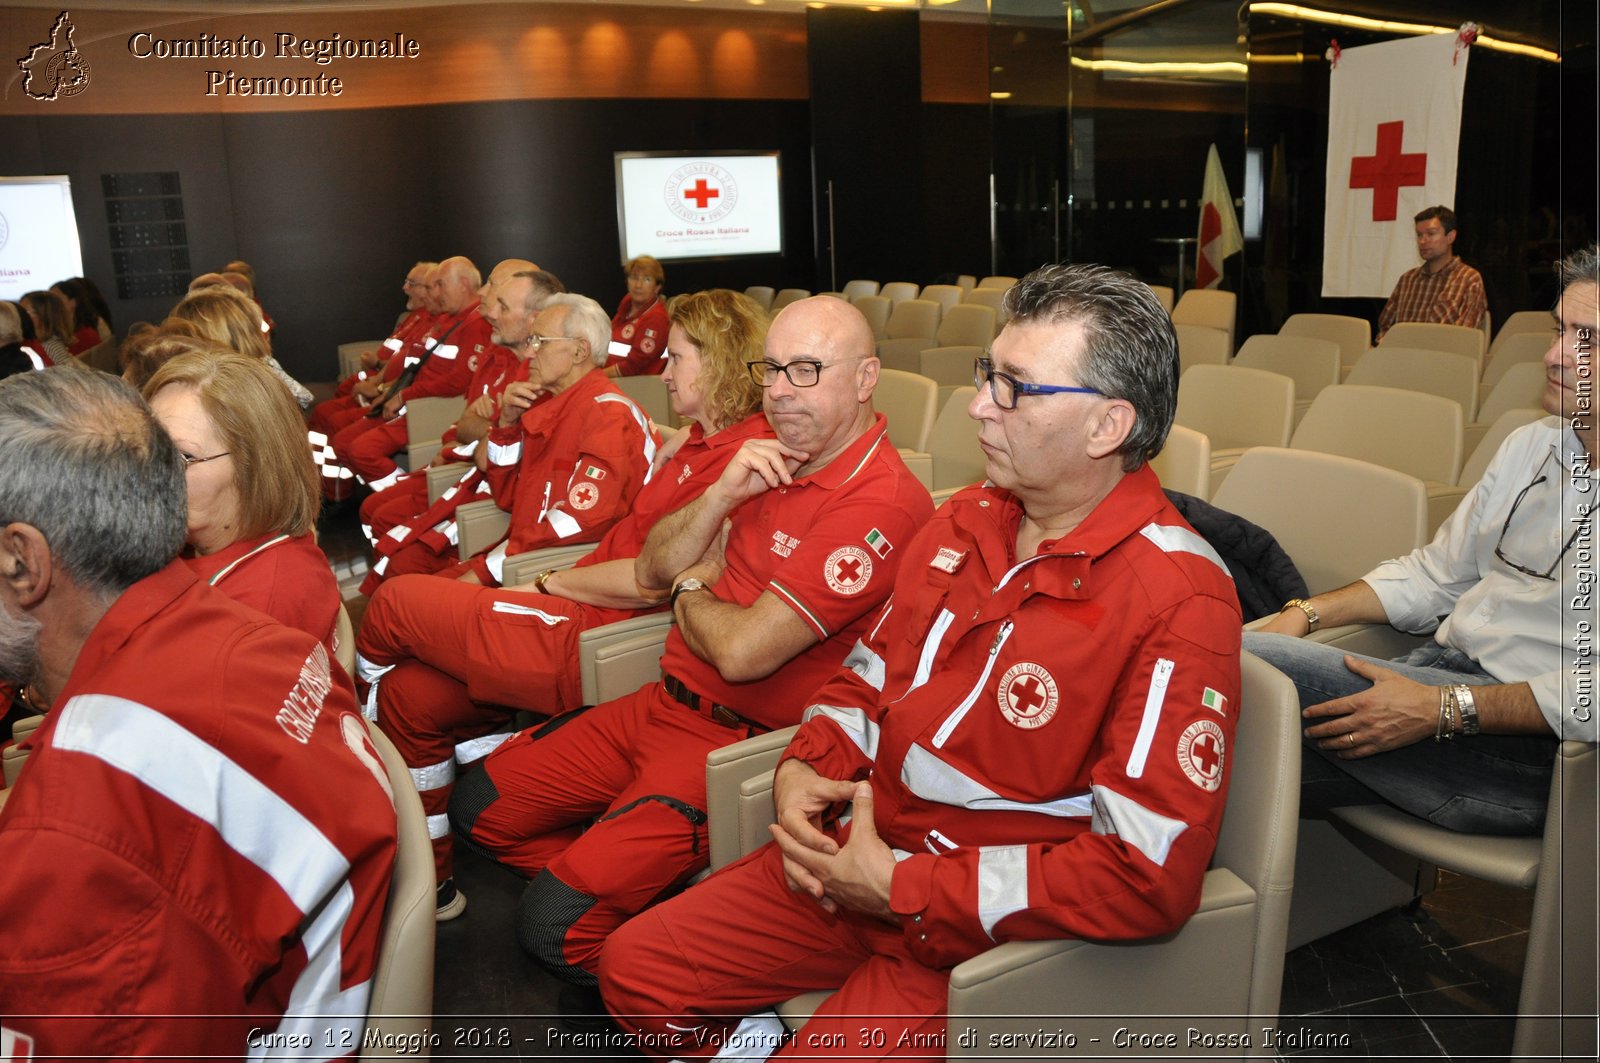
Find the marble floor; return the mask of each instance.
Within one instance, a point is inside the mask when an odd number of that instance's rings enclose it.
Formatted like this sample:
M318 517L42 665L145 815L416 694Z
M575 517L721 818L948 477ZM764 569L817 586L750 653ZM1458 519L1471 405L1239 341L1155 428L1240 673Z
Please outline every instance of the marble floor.
M1532 895L1444 872L1438 888L1424 898L1417 912L1391 911L1294 950L1286 956L1277 1054L1285 1059L1340 1058L1448 1060L1497 1060L1509 1054ZM515 911L523 884L517 876L474 854L457 850L457 883L469 899L464 916L438 927L435 989L437 1056L486 1059L643 1058L630 1050L607 1042L604 1033L574 1034L560 1016L560 985L523 954L515 936ZM354 619L358 622L365 604L356 591L368 562L354 507L348 504L323 518L319 538L337 571Z

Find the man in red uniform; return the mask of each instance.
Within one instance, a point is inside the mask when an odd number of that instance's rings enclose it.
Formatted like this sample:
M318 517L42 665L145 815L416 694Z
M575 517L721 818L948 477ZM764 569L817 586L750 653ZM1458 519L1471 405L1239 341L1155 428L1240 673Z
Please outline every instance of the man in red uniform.
M842 301L823 297L792 304L771 324L763 361L752 362L776 438L748 440L699 499L656 522L635 565L638 586L671 591L675 620L662 660L663 679L630 695L511 738L457 783L449 808L453 825L473 844L532 879L520 904L522 946L553 973L580 986L593 987L599 950L609 932L633 914L680 887L706 866L705 757L709 751L750 734L795 723L806 693L834 671L887 591L898 551L931 512L930 499L886 438L886 422L870 405L878 374L872 331L858 310Z
M186 533L184 467L172 442L126 385L105 375L55 369L7 379L0 391L0 681L31 682L54 707L31 741L33 751L0 815L0 905L13 914L0 955L0 1037L9 1057L247 1057L268 1046L322 1058L351 1055L361 1044L395 849L395 813L384 769L355 709L349 681L314 637L278 624L198 581L176 557Z
M1178 358L1170 319L1146 287L1131 276L1095 266L1044 266L1006 294L1009 322L978 369L979 389L969 411L979 422L989 482L960 492L905 546L890 605L833 678L815 694L776 774L774 843L618 930L601 957L602 995L626 1027L662 1038L642 1042L678 1055L709 1055L734 1017L814 989L837 989L786 1052L862 1056L862 1015L885 1034L883 1054L923 1055L943 1038L950 967L1002 941L1059 937L1133 939L1173 931L1195 910L1223 811L1239 684L1240 612L1224 563L1169 505L1145 459L1161 449L1175 408ZM854 802L850 827L837 822L844 803Z

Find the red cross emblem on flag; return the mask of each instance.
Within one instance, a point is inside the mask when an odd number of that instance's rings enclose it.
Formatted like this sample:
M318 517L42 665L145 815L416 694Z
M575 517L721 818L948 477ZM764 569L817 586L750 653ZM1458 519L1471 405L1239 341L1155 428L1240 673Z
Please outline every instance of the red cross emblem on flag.
M1352 157L1349 184L1352 189L1369 188L1373 190L1372 221L1391 221L1396 219L1399 189L1406 186L1421 186L1426 183L1427 153L1403 153L1404 121L1381 122L1377 127L1376 149L1373 155Z

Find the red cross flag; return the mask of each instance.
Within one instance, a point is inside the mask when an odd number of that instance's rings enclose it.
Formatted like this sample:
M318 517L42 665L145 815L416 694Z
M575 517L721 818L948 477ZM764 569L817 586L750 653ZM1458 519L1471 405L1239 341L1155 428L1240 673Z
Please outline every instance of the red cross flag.
M1411 218L1426 207L1438 204L1454 207L1461 111L1469 48L1459 47L1457 35L1445 33L1409 38L1338 51L1330 75L1329 130L1322 295L1332 297L1389 297L1400 274L1419 264Z
M1243 241L1233 201L1215 144L1209 148L1204 178L1198 241L1195 288L1216 288L1221 281L1223 260L1243 249Z

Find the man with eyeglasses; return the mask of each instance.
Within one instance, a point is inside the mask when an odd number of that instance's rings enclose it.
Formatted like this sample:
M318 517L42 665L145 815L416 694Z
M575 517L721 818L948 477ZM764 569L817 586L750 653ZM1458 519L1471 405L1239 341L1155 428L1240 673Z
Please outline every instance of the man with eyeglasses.
M770 1011L735 1032L731 1020L810 990L838 990L784 1049L788 1055L915 1056L943 1053L950 967L1004 941L1049 938L1131 939L1172 932L1194 912L1223 811L1239 692L1239 610L1227 568L1168 502L1146 460L1161 450L1175 410L1178 357L1171 320L1145 284L1106 267L1051 265L1032 272L1006 293L1007 324L980 365L972 406L989 480L960 492L905 546L890 603L833 677L817 691L775 774L773 843L621 927L601 957L601 991L609 1008L651 1055L700 1058L731 1042L749 1048L754 1038L784 1036Z
M700 498L656 521L635 564L635 581L647 591L668 591L675 620L661 660L663 679L624 697L515 736L455 783L450 820L469 843L532 879L520 904L518 930L523 947L550 972L582 988L594 987L599 951L609 933L633 914L682 887L709 863L704 792L706 756L714 748L797 722L807 694L837 669L885 598L904 546L932 511L930 498L888 440L886 420L871 407L879 372L871 329L858 310L841 300L821 296L785 307L769 328L763 360L751 364L775 438L748 439ZM600 1010L592 993L566 1010Z
M1276 665L1297 682L1306 720L1306 745L1318 753L1303 765L1302 815L1380 799L1441 826L1472 833L1527 834L1542 830L1557 740L1596 741L1589 634L1594 630L1593 342L1600 322L1600 262L1592 245L1559 263L1563 292L1553 312L1556 333L1545 358L1549 379L1541 403L1550 416L1510 434L1483 475L1429 544L1338 590L1291 602L1259 634L1246 633L1245 647ZM1433 638L1403 659L1382 662L1303 639L1319 627L1378 622Z

